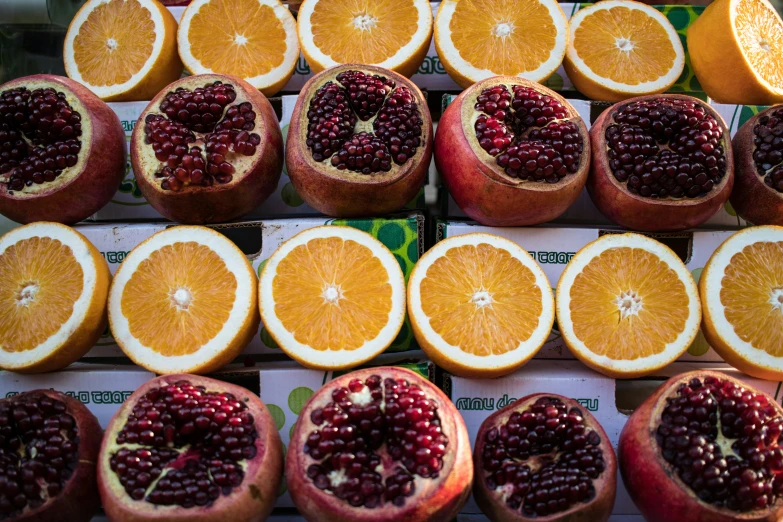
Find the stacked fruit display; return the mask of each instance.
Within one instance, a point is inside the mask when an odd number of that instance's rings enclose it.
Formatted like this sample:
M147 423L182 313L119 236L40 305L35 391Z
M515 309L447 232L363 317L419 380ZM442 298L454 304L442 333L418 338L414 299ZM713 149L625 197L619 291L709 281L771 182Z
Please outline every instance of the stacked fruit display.
M781 20L766 0L716 0L679 34L659 9L631 0L609 0L581 8L569 19L554 0L443 0L436 14L425 0L367 0L361 8L342 0L302 0L294 16L279 0L88 0L70 26L63 53L68 78L49 75L26 76L0 86L0 213L22 224L0 238L0 369L21 374L55 373L84 358L107 329L127 360L157 375L124 400L104 431L90 409L66 393L41 389L0 398L0 521L89 521L101 508L110 521L266 520L285 489L303 518L313 521L452 521L472 497L490 521L608 521L618 492L617 470L632 501L649 522L771 521L783 518L783 409L775 398L726 372L670 370L700 335L729 365L755 379L783 380L783 105L755 113L734 135L712 101L749 104L783 103ZM609 230L570 256L557 280L505 229L444 237L406 268L385 242L346 221L301 228L257 268L217 226L249 215L275 191L284 170L301 199L330 218L378 217L403 209L421 190L433 161L456 205L481 226L516 227L553 222L570 209L585 190L601 213L625 230ZM635 408L621 432L604 429L585 402L545 391L506 401L470 434L457 404L426 376L378 360L410 326L413 347L454 378L501 380L536 357L555 327L570 355L612 380L676 373ZM125 132L108 101L147 101L131 132L129 162L144 199L173 223L130 248L112 277L105 255L74 226L108 204L125 174ZM246 388L205 376L236 362L260 331L303 368L330 372L301 405L284 447L277 410ZM651 235L701 227L728 204L753 225L732 234L716 249L696 280L676 252ZM434 35L434 46L446 72L464 90L444 109L435 130L426 95L414 79ZM314 73L298 94L285 138L269 99L290 82L301 52ZM548 81L561 65L575 88L595 102L615 102L591 122ZM669 92L691 66L707 96ZM186 5L179 20L164 5Z

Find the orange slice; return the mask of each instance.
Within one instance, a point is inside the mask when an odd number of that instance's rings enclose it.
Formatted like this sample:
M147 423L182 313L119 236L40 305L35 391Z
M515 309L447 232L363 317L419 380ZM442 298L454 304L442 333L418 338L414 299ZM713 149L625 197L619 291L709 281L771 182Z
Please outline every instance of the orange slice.
M379 241L367 233L349 227L323 226L303 231L282 244L266 263L260 277L259 306L264 327L285 353L309 368L336 370L348 369L364 363L384 351L400 332L405 316L405 285L402 271L393 254Z
M697 287L690 273L674 252L662 243L638 234L627 233L606 235L588 244L573 257L561 275L556 294L558 326L566 344L576 357L595 370L615 378L627 378L645 375L668 365L686 351L698 334L701 310Z
M544 81L560 66L566 51L568 24L566 16L556 0L445 0L440 3L435 23L435 45L439 58L447 72L461 87L465 88L482 79L498 75L515 76L538 82Z
M222 367L237 356L258 331L257 282L254 270L242 251L223 235L209 228L197 226L177 226L158 232L140 244L129 253L117 271L109 293L109 320L115 340L129 358L156 374L189 373L206 373Z
M374 65L393 70L408 77L412 76L422 64L428 50L432 34L432 10L430 4L425 0L304 0L299 8L297 19L297 27L300 45L311 70L315 73L336 65L347 63Z
M525 363L539 350L550 334L555 316L552 290L543 271L526 251L511 241L491 234L474 233L452 237L439 242L422 257L413 269L408 286L408 307L414 334L420 346L434 362L453 374L473 378L497 377L511 372Z
M177 23L172 14L161 4L154 0L88 0L71 21L65 40L63 53L66 73L71 78L85 85L101 98L107 101L150 100L164 87L180 77L183 67L177 52L176 36Z
M766 0L715 0L689 27L687 33L687 44L694 71L705 92L716 101L723 103L754 105L772 105L783 101L783 21L773 6Z
M241 77L269 97L283 88L293 74L299 54L296 32L296 23L290 11L278 0L193 0L185 10L181 19L178 34L179 54L187 69L193 74L225 74Z
M680 38L673 26L661 12L651 6L631 0L605 0L579 10L569 21L569 39L564 65L566 72L576 88L591 99L617 101L630 97L663 92L669 89L681 75L685 65L685 54Z
M702 329L707 341L724 360L745 373L762 379L783 380L783 227L771 226L759 226L745 229L729 237L713 254L702 272L699 287L704 310Z
M0 368L25 373L33 373L58 370L78 360L94 345L106 328L106 301L111 276L106 262L96 248L81 234L72 228L57 223L38 222L10 230L0 238Z

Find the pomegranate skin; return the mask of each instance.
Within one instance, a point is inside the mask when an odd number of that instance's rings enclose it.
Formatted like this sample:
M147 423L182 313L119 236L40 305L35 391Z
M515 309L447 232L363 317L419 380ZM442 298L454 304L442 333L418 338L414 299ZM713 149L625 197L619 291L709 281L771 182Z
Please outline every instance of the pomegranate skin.
M245 388L205 377L185 374L163 376L150 380L133 393L111 419L102 442L98 464L98 484L103 507L109 520L113 522L211 522L224 520L234 522L260 522L268 518L278 497L283 467L283 447L274 420L262 400ZM264 425L255 442L257 453L245 469L244 479L239 487L233 489L230 495L222 495L210 505L200 507L160 506L144 501L134 501L129 498L109 464L111 447L116 436L125 424L133 408L142 396L152 389L185 380L196 386L204 386L207 390L233 394L239 400L244 402L255 419L255 426Z
M783 504L780 500L768 510L741 513L724 508L718 508L702 501L683 483L674 470L670 470L665 467L656 439L656 430L667 397L674 392L679 384L688 382L695 377L703 379L709 376L747 386L740 381L720 372L704 371L695 371L678 375L666 381L632 413L621 433L618 446L619 464L622 479L634 503L648 522L775 522L783 518ZM769 402L781 413L781 408L773 398Z
M297 508L306 520L313 522L377 522L383 520L392 520L402 522L448 522L454 519L469 497L473 478L473 470L469 438L463 419L447 396L427 380L408 369L395 367L375 367L351 372L328 383L310 397L301 412L287 452L285 473L288 489ZM332 390L347 386L352 379L359 379L363 381L372 375L379 375L384 378L404 379L422 388L429 398L437 402L442 427L449 438L448 449L444 457L444 465L437 483L430 479L417 478L414 496L408 498L403 507L398 508L389 502L375 508L354 507L330 493L319 490L307 476L307 465L304 450L308 435L315 425L310 419L310 415L315 406L330 401Z
M754 129L761 117L769 115L776 110L780 110L783 106L777 105L757 114L739 128L732 141L735 163L735 184L730 199L731 204L740 217L755 225L774 225L783 226L783 194L766 185L757 172L753 157L755 149L754 138Z
M240 78L226 75L206 74L187 77L176 81L164 88L148 105L135 126L131 141L131 160L137 183L145 198L154 209L169 220L185 224L223 223L250 213L268 198L277 187L282 172L283 160L283 142L279 124L274 109L262 93ZM193 89L217 81L230 83L252 103L256 112L256 127L252 130L262 138L257 148L252 166L240 177L238 171L230 183L207 186L188 186L178 192L162 189L154 176L158 164L150 165L140 150L145 146L144 123L147 115L151 112L159 113L158 107L168 93L182 87Z
M406 77L384 68L368 65L346 64L327 69L313 76L302 89L292 113L286 144L286 165L288 174L295 189L305 202L320 212L333 217L371 217L388 214L400 210L414 199L424 184L432 156L432 121L426 101L418 87ZM355 70L374 75L379 75L394 81L396 86L409 88L418 103L422 124L422 143L414 156L402 165L394 164L390 172L367 175L346 170L337 171L329 163L329 158L320 163L314 161L306 143L308 123L307 117L310 101L318 88L341 72Z
M696 227L702 224L719 211L728 199L734 185L734 171L732 149L728 129L722 117L707 104L699 102L705 109L722 127L724 131L723 144L726 155L726 173L718 186L713 189L708 196L694 199L686 198L664 200L640 197L629 192L626 187L616 180L610 168L605 135L606 129L612 122L611 116L616 108L634 102L664 98L694 101L692 97L673 94L657 94L631 98L606 109L592 125L590 132L593 151L592 164L586 185L589 195L597 207L607 218L620 225L631 230L655 232L678 231Z
M34 390L18 394L16 398L27 396L45 396L65 403L67 410L75 420L79 430L78 434L79 440L78 463L64 489L52 500L35 509L27 511L20 517L10 519L9 522L50 522L55 519L71 522L89 522L97 512L100 506L96 472L96 465L103 432L97 419L80 401L64 394L51 390Z
M537 393L521 398L489 416L482 424L477 434L473 454L475 474L473 490L474 497L482 511L492 522L518 522L532 520L550 522L606 522L611 515L615 503L617 475L617 463L615 454L608 437L602 427L586 409L575 401L555 394ZM498 502L497 493L489 490L485 482L484 472L481 460L485 445L485 434L492 428L505 423L513 412L521 410L543 397L551 397L559 399L569 408L576 407L583 411L583 415L588 425L601 436L604 452L605 470L594 483L598 484L596 497L585 504L577 504L565 511L547 516L527 517L522 514L519 509L513 510L504 503Z
M81 138L82 144L78 157L84 157L80 172L68 181L57 180L45 183L45 189L35 195L22 198L8 190L7 183L0 183L0 213L12 220L24 224L39 221L52 221L70 225L83 220L95 213L108 203L116 192L124 176L126 163L125 148L125 134L119 119L107 104L82 85L66 77L44 74L18 78L0 86L0 92L20 87L26 87L31 90L42 87L68 92L79 101L71 106L82 115L82 123L84 132L89 122L90 130L88 140L85 132Z
M525 226L548 222L563 214L579 196L586 182L590 161L589 137L586 126L576 111L563 97L539 84L516 77L496 76L478 82L461 93L447 108L439 121L435 139L435 164L449 192L461 209L472 219L483 225L492 226ZM567 108L570 120L576 124L585 142L578 171L553 184L513 179L503 173L501 167L495 164L495 159L487 154L479 147L472 129L472 121L464 121L476 112L471 105L481 91L498 84L526 86L555 99ZM470 128L470 135L466 134L465 125Z

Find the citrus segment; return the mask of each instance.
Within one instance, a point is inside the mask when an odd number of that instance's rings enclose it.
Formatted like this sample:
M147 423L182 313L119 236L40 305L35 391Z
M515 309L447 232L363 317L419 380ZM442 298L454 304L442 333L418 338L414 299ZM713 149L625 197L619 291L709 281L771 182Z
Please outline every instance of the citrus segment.
M700 289L704 307L703 331L709 344L728 362L746 373L765 379L779 379L783 377L783 228L770 226L748 228L731 236L714 253L705 267L700 280Z
M663 92L673 85L682 73L684 66L684 49L675 29L662 13L650 6L630 0L610 0L581 9L571 18L568 48L564 64L569 77L580 91L594 99L617 101L632 96Z
M294 20L289 10L277 0L197 0L189 5L183 14L178 34L179 53L186 67L192 74L224 74L233 75L244 79L267 95L272 95L281 89L292 76L299 54Z
M447 71L459 85L466 87L481 79L497 75L518 76L535 81L542 81L548 77L559 67L565 53L567 33L567 18L557 2L549 0L522 2L511 0L445 0L439 7L435 24L435 44L440 59Z
M490 377L509 373L523 364L536 353L548 336L554 320L554 301L544 273L527 252L512 242L490 234L466 234L442 241L424 255L414 269L409 284L409 312L416 338L429 357L449 371L461 376Z
M299 41L306 59L312 70L317 73L326 68L345 63L376 65L410 76L415 73L425 57L432 33L432 11L428 2L420 0L305 0L300 7L297 18Z
M80 234L71 228L51 223L39 222L12 230L0 239L0 368L24 372L33 372L54 370L66 366L86 353L103 333L106 323L106 298L110 278L108 267L98 251Z
M701 308L696 284L685 266L673 251L658 241L636 234L605 235L587 245L572 258L561 276L557 290L557 319L564 341L575 356L596 370L614 377L634 377L644 375L668 365L686 351L696 337L701 316Z
M778 13L766 2L755 0L739 0L736 6L734 16L735 29L738 41L748 61L761 78L779 91L783 86L783 24Z
M260 304L262 319L271 336L286 353L308 367L341 369L355 366L375 356L389 346L399 332L404 318L405 300L402 270L391 252L377 240L368 234L351 228L329 226L310 229L295 236L281 246L266 263L260 277Z
M65 41L64 54L66 72L72 78L84 84L100 97L108 101L123 101L149 99L163 87L180 76L182 68L176 49L176 21L166 8L153 0L88 0L71 22Z
M109 317L114 338L126 354L138 364L158 374L175 373L203 373L216 370L237 356L257 332L257 285L254 271L243 253L225 236L208 228L193 226L177 226L155 234L132 250L118 269L109 296Z

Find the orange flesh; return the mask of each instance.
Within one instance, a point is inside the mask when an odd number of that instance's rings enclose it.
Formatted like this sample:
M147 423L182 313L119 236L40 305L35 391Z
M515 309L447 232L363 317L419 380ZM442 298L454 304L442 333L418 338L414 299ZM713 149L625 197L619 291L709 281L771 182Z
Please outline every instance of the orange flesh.
M313 39L315 46L338 63L356 63L371 64L380 63L394 55L399 49L410 42L417 28L418 12L411 0L320 0L316 5L311 16Z
M522 72L535 70L548 59L555 44L557 31L549 10L542 4L536 1L502 0L463 0L457 3L449 25L452 42L462 58L479 69L487 69L497 74L514 75Z
M763 2L752 0L739 0L734 21L737 38L746 58L756 73L775 88L783 88L783 24L780 18L774 10Z
M237 279L227 268L223 260L210 248L194 242L182 242L165 246L151 253L149 257L140 263L124 287L121 299L121 311L128 321L131 334L143 345L163 355L176 356L191 354L197 351L223 329L234 303L237 286ZM178 304L176 298L178 289L189 293L190 303Z
M780 261L783 257L783 242L759 242L747 246L741 251L733 255L721 283L720 299L725 309L726 318L741 339L775 357L783 357L783 314L781 310L783 303L776 290L783 292L783 265Z
M112 0L94 9L82 25L74 41L74 59L82 76L89 84L97 86L115 85L127 82L134 74L138 73L150 57L155 39L155 26L149 11L136 0Z
M578 55L593 72L602 77L627 85L637 85L641 83L655 81L670 71L676 58L675 50L666 31L658 22L642 11L623 7L614 7L606 10L598 10L584 19L575 32L574 45Z
M428 318L431 326L446 342L468 353L483 356L500 355L515 349L530 337L538 325L542 309L542 293L536 282L534 273L505 250L486 244L460 246L450 249L429 267L420 287L422 309ZM491 297L491 304L478 306L475 297L483 297L477 292L487 292Z
M570 291L570 313L575 334L593 353L617 360L632 360L663 352L667 344L672 343L684 329L689 312L688 307L689 299L684 285L675 272L656 256L645 250L626 247L608 249L590 261L576 278ZM637 314L630 313L623 319L617 300L624 292L634 291L642 304Z
M10 352L21 352L35 348L58 331L73 313L74 304L83 291L83 270L76 260L70 247L64 245L58 240L46 237L31 237L8 247L0 257L0 301L0 349Z
M246 78L250 78L267 73L282 64L286 48L286 34L282 24L269 5L260 5L257 0L212 0L200 8L191 21L187 36L192 55L205 67L216 73L231 74Z
M392 289L386 269L370 249L354 241L335 237L310 239L307 244L296 247L281 260L272 283L272 291L275 303L275 313L287 331L291 333L298 342L320 351L333 350L355 350L376 337L388 322L392 306Z

